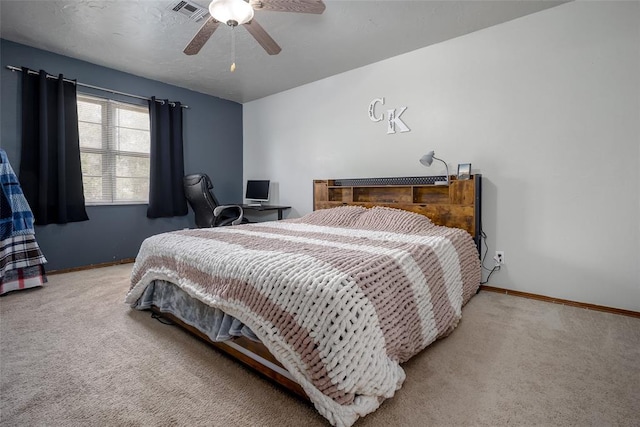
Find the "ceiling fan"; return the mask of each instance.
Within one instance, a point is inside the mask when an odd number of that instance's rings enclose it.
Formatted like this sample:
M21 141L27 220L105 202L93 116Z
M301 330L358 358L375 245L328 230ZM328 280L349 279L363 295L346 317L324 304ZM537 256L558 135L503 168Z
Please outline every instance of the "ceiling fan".
M322 0L212 0L209 6L209 12L211 16L202 26L184 50L185 55L196 55L216 30L221 22L232 27L244 25L248 31L265 50L270 55L277 55L282 49L254 18L254 10L263 10L283 12L322 14L325 9L325 5Z

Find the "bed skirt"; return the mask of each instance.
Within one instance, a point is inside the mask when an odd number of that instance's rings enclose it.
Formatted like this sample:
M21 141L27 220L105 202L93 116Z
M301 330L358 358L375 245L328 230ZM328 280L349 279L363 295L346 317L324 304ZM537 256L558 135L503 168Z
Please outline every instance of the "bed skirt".
M250 329L236 318L219 309L207 305L191 297L177 286L169 282L161 280L156 280L147 287L142 295L131 307L140 310L146 310L154 306L164 313L169 313L188 325L192 326L202 332L213 342L220 342L243 336L255 342L261 342Z

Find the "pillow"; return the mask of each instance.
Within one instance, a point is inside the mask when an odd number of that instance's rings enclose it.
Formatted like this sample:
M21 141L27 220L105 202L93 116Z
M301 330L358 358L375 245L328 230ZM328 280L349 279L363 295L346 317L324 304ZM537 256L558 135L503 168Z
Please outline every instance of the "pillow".
M369 209L358 217L353 226L357 228L372 230L385 231L403 233L417 233L433 229L434 225L428 217L417 213L386 207L376 206Z
M321 209L310 213L298 219L291 220L291 222L298 222L316 225L342 227L353 227L355 223L362 214L368 210L366 208L359 206L342 206L338 207L326 209Z

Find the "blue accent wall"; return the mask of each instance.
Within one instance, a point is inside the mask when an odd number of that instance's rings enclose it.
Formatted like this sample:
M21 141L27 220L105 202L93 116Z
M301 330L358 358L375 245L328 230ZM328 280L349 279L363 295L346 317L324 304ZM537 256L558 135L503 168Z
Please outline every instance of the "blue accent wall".
M7 153L13 169L18 173L21 147L21 118L20 105L21 73L8 70L7 65L42 70L55 75L62 73L67 78L83 83L146 97L154 96L180 102L191 107L183 113L185 173L205 172L213 179L215 195L223 203L242 203L243 172L242 105L233 102L60 55L1 39L0 44L1 71L0 101L0 145ZM36 226L36 238L48 262L46 267L49 271L117 261L135 257L142 241L149 236L162 232L196 226L192 212L183 217L147 219L146 205L87 206L89 221L59 225ZM144 105L146 101L123 97L79 87L78 91Z

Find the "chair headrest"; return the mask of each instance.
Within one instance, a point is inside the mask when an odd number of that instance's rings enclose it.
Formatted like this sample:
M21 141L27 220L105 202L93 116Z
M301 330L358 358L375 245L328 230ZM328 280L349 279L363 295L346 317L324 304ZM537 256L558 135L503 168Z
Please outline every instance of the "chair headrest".
M208 189L214 188L211 181L207 174L201 173L197 174L193 174L187 175L183 177L183 184L186 186L193 186L202 185L202 180L204 180L204 183Z

